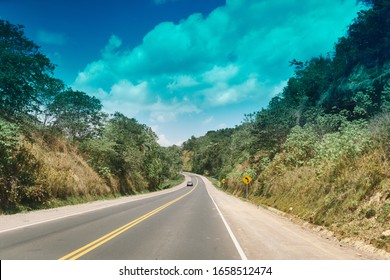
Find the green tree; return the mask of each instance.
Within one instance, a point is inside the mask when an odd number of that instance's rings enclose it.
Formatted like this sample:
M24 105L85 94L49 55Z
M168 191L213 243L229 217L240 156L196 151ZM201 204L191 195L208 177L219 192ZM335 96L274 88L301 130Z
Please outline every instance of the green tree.
M315 144L319 140L317 135L313 127L309 126L302 127L298 126L294 126L291 131L287 138L286 142L282 145L285 155L285 164L291 166L295 167L302 166L314 157Z
M389 113L390 111L390 80L386 82L383 88L381 96L381 104L380 109L381 107L382 112L386 112Z
M257 113L251 131L254 141L253 146L257 149L262 149L270 151L277 151L285 140L291 129L293 127L297 124L297 110L284 99L280 97L274 97L269 104L268 108L264 109Z
M174 145L173 146L167 147L161 147L163 151L163 158L164 166L163 164L164 172L164 176L167 178L173 178L177 177L180 171L182 171L183 167L183 160L182 155L183 151L181 147Z
M1 119L0 120L0 210L8 210L17 208L20 203L27 205L44 202L48 198L48 194L46 190L36 186L37 178L40 168L40 164L31 153L24 148L20 140L20 133L17 126Z
M29 113L39 110L39 96L40 92L48 78L54 69L54 65L50 62L48 58L39 51L39 47L32 41L27 38L24 34L23 26L11 24L9 21L0 20L0 113L3 117Z
M36 112L36 116L42 123L45 126L52 124L55 119L51 107L57 96L61 93L65 91L66 87L63 81L50 77L46 77L44 82L38 89L39 93L38 101L39 107L39 111Z
M87 95L86 93L69 89L56 95L52 103L48 106L49 114L53 117L52 126L58 130L63 132L68 139L72 140L81 140L98 135L102 127L106 115L102 111L102 104L97 98Z
M147 126L139 123L133 118L129 118L120 113L115 112L107 122L100 137L84 141L81 145L81 149L89 159L90 164L104 177L108 177L115 174L120 181L120 192L126 194L132 192L134 186L139 190L146 188L153 190L159 187L166 177L167 178L175 174L178 170L173 167L175 160L170 158L164 149L158 145L155 133Z
M369 87L366 91L359 91L354 95L352 99L355 103L355 108L354 106L353 112L357 117L366 118L373 115L376 110L377 112L377 107L374 103L372 99L374 89L373 87Z

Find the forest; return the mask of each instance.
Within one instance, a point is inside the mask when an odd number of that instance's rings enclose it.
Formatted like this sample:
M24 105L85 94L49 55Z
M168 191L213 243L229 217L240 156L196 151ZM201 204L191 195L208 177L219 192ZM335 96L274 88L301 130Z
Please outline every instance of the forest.
M151 128L119 112L109 115L104 112L101 101L83 92L74 90L52 75L55 67L35 43L25 36L23 27L0 19L0 213L10 213L110 197L153 191L171 186L169 179L180 180L180 171L184 170L209 176L223 190L259 205L276 208L313 225L331 230L338 239L361 240L383 250L390 251L390 0L364 0L367 9L362 10L350 25L344 37L339 38L331 52L305 61L291 60L290 64L294 71L285 88L269 102L268 106L246 116L242 123L236 127L207 132L205 136L189 138L182 146L162 147L157 143L157 137ZM247 198L242 178L246 175L252 177Z
M0 212L9 213L97 199L101 197L126 195L152 191L171 186L167 179L179 180L181 167L181 151L179 147L161 147L157 142L157 136L150 128L118 112L110 115L104 112L101 101L80 91L75 91L53 75L55 67L47 57L40 52L40 47L24 35L24 27L0 19Z
M267 107L247 115L239 126L210 132L200 138L192 137L183 144L184 169L214 177L217 186L239 197L246 198L245 186L241 178L246 175L254 178L249 187L249 200L259 205L269 205L312 224L332 230L338 238L356 238L379 248L390 250L390 29L390 0L365 1L369 8L361 11L349 27L346 34L335 43L334 50L326 55L322 55L305 62L294 60L289 63L295 70L282 92L271 100Z

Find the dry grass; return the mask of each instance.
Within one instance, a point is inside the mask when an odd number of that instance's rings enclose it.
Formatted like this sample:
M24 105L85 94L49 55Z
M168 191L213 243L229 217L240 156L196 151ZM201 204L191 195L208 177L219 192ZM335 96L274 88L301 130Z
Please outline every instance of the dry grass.
M44 141L40 138L36 137L34 143L25 143L25 145L42 165L41 172L39 176L42 183L49 191L52 197L62 199L74 196L99 196L109 194L111 191L104 180L93 170L77 152L74 148L69 145L65 140L59 139L53 139L48 143Z
M265 204L292 214L313 224L324 226L333 231L339 239L359 240L390 252L390 239L387 235L390 229L390 162L382 156L385 152L379 148L371 150L354 161L343 160L336 165L332 164L322 166L321 172L318 171L318 167L306 166L295 168L286 168L282 166L272 165L255 180L250 189L250 200L257 204ZM238 196L245 196L243 185L238 176L241 171L237 170L230 174L228 191Z

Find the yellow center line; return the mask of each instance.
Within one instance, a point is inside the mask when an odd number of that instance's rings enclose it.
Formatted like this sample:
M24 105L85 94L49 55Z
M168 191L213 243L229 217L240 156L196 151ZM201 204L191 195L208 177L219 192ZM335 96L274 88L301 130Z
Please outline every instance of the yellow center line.
M195 187L189 192L161 206L142 216L122 226L111 232L80 248L60 258L59 260L75 260L102 245L121 234L138 224L147 219L178 201L187 196L194 191L198 184L198 180Z

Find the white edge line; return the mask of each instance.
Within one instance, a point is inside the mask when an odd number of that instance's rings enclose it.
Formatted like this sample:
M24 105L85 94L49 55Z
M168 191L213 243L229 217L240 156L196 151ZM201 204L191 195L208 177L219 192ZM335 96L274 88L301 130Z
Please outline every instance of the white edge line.
M216 203L212 196L210 194L206 186L206 190L209 196L213 202L228 232L239 254L242 260L248 260L248 259L242 248L239 243L230 227L224 217L222 213ZM203 181L203 178L202 179Z
M0 234L11 231L24 228L41 224L66 218L68 218L74 216L80 215L91 212L100 210L111 207L118 206L124 204L133 202L157 196L162 195L176 191L177 190L170 189L169 191L162 193L156 192L152 192L153 196L148 197L148 196L138 198L134 197L134 200L126 201L121 202L116 204L112 204L104 205L100 207L84 211L78 212L73 213L68 215L56 217L51 219L45 220L40 221L26 224L10 228L2 230L0 230ZM186 187L185 186L184 184L182 188ZM182 184L178 185L179 186Z

